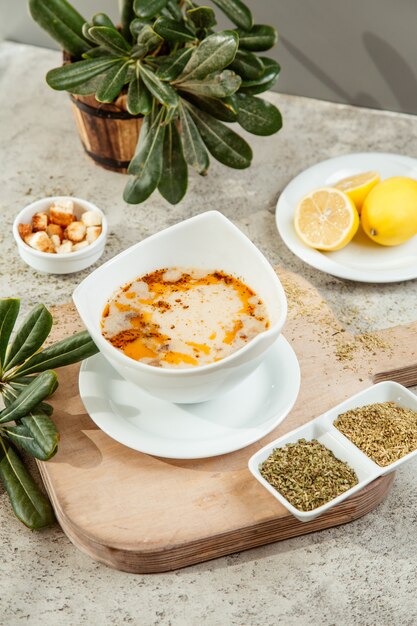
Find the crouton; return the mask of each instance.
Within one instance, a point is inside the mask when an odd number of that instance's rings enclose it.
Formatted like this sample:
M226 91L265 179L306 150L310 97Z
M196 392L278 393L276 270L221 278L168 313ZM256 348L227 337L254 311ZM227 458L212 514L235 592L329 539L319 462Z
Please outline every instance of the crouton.
M46 231L48 225L49 219L49 215L45 212L40 212L33 215L32 220L32 227L34 232L42 231Z
M86 234L86 227L84 223L80 221L75 221L68 225L65 231L65 237L75 243L81 242L84 238Z
M97 211L86 211L81 215L81 219L84 224L88 227L93 226L100 226L102 223L102 218L101 214Z
M102 227L100 226L88 226L86 230L86 241L90 244L94 242L100 235L102 231Z
M73 245L72 250L74 252L81 250L89 245L87 241L85 240L82 241Z
M74 204L73 200L69 199L60 199L62 200L57 200L54 204L54 206L58 206L67 209L71 212L75 211L74 210Z
M73 249L73 245L71 241L67 240L64 239L61 244L56 250L57 254L61 254L68 253L72 252Z
M59 248L61 244L61 240L59 236L55 234L51 234L50 238L53 244L55 251Z
M50 208L50 221L54 224L61 226L65 228L70 224L76 219L73 213L74 206L72 201L62 201L58 204L53 204Z
M51 240L48 236L45 231L39 231L29 235L25 238L25 242L32 248L41 252L54 253L55 251L53 244Z
M33 233L31 224L18 224L18 230L21 237L24 240L30 235Z
M53 238L51 237L54 235L59 237L60 241L62 241L64 237L64 231L62 227L56 224L49 223L47 227L46 231L49 237Z

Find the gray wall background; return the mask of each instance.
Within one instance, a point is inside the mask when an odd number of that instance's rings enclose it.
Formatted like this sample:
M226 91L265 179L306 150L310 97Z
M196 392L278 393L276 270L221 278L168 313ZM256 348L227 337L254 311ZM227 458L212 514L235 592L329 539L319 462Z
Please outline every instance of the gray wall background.
M278 44L270 54L281 64L282 72L275 89L280 92L307 96L345 103L417 114L417 0L247 0L257 23L270 23L277 27L280 37ZM29 18L26 0L0 0L0 38L52 47L55 43ZM104 11L117 20L117 0L73 0L73 4L88 20L95 12ZM229 26L227 19L219 19L219 26ZM200 4L211 4L202 0Z

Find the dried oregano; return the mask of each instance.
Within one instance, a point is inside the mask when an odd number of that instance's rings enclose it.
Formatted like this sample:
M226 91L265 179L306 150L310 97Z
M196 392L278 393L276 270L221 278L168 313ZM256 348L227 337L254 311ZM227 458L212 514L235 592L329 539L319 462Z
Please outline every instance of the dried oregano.
M362 451L380 466L386 466L396 461L417 448L417 412L399 406L393 402L386 402L372 404L356 408L339 415L333 425L348 438Z
M260 474L295 507L302 511L310 511L323 505L349 489L358 483L357 475L346 463L336 458L332 451L314 439L310 441L301 438L296 443L292 443L280 448L276 448L273 452L259 467Z

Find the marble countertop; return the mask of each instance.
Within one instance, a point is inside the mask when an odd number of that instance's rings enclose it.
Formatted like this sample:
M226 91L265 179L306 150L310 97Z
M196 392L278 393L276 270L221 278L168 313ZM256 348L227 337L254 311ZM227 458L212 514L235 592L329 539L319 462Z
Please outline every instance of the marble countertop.
M281 94L267 95L281 109L284 120L283 131L269 138L247 136L254 150L253 167L245 172L225 168L213 160L207 178L191 174L187 197L174 208L156 194L140 206L127 205L122 198L125 176L98 168L85 156L76 132L67 94L50 90L43 79L46 71L60 63L58 52L6 42L0 45L0 87L3 97L0 112L0 246L2 262L0 269L0 294L21 297L26 308L41 301L48 305L68 301L75 286L91 270L64 276L38 274L20 260L10 231L15 214L24 206L41 197L56 194L80 196L97 204L109 217L110 236L102 262L134 243L167 226L211 208L219 209L249 236L273 264L279 264L304 276L323 294L341 321L353 332L369 331L416 320L417 281L382 285L360 284L331 277L305 265L286 248L275 229L274 211L280 192L295 175L318 161L349 152L376 151L415 155L417 144L417 118L407 115L359 108ZM30 532L13 517L6 496L0 487L0 624L96 624L191 625L196 624L250 626L326 624L412 625L417 622L416 583L417 544L415 538L417 509L416 462L401 468L389 496L376 510L351 524L229 556L171 573L155 575L131 575L112 570L90 559L71 544L58 525L41 532Z

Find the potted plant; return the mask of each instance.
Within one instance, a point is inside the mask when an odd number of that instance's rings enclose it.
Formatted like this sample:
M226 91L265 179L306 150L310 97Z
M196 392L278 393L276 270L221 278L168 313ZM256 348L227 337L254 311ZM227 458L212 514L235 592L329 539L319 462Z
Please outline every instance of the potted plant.
M278 108L256 95L273 86L281 69L273 59L255 54L270 49L277 41L277 32L272 26L254 24L250 10L239 0L214 0L215 4L233 21L237 28L215 32L216 18L212 8L198 5L190 0L121 0L121 26L115 26L107 15L98 12L89 23L65 0L29 0L31 16L64 48L68 63L48 72L46 80L53 89L70 91L82 140L89 154L104 166L114 169L127 167L130 176L124 192L124 200L135 205L147 199L156 188L170 204L177 204L186 193L189 165L201 175L206 175L209 167L209 154L228 167L243 169L251 165L252 151L247 142L226 124L236 122L248 132L258 135L269 135L278 131L283 123ZM89 149L92 145L106 147L111 146L110 154ZM118 158L113 158L111 151L120 139Z

